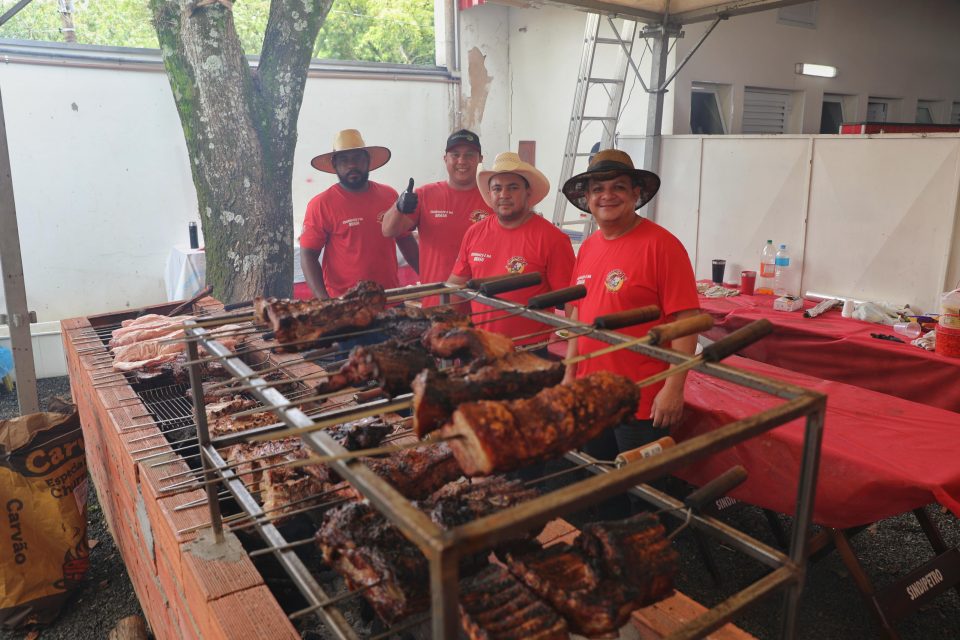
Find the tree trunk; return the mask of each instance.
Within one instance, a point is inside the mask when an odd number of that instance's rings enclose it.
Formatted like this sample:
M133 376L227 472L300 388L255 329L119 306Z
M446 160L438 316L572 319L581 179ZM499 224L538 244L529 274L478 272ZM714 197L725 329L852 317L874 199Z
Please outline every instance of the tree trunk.
M242 51L227 0L150 0L161 51L185 136L206 246L207 283L213 286L215 296L226 303L248 300L258 295L290 296L292 290L293 266L292 168L297 136L297 120L314 43L333 0L273 0L258 69L252 70Z

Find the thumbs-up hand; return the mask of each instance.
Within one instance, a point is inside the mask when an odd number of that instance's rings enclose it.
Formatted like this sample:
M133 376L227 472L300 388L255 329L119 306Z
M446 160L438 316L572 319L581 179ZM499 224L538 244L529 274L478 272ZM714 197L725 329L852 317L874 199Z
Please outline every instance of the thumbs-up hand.
M418 204L418 196L414 191L414 179L410 178L406 191L402 192L399 197L396 204L398 212L405 214L411 214L416 211Z

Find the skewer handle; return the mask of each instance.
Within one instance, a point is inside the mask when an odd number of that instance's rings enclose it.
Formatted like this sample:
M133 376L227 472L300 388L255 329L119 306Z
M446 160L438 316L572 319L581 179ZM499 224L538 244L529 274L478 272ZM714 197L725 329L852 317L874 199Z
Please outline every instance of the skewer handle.
M250 306L252 306L255 300L249 300L227 304L223 306L223 311L230 311Z
M696 511L701 510L704 506L728 493L747 479L748 473L742 465L736 465L687 496L684 501L686 506Z
M593 326L602 330L613 330L655 320L660 317L660 309L655 304L643 307L637 308L596 317L593 322Z
M487 296L491 296L524 288L541 284L543 275L538 272L532 272L509 276L481 284L479 288L480 293Z
M552 307L559 307L564 304L585 297L587 292L585 286L581 285L575 285L531 297L526 304L527 308L533 310L540 310Z
M709 330L713 325L713 317L708 314L697 314L699 315L684 318L670 323L653 327L649 330L647 335L651 338L650 344L655 345L661 345L671 341L676 338Z
M769 320L759 319L737 330L725 337L705 347L702 353L703 360L710 362L717 362L746 347L769 334L773 331L773 325Z

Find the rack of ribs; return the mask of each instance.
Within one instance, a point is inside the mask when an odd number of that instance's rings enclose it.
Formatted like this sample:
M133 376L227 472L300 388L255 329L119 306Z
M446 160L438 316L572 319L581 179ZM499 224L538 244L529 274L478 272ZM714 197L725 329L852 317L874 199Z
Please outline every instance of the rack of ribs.
M425 347L436 356L444 358L455 358L460 357L472 359L493 359L502 357L514 351L514 345L510 338L501 334L466 326L444 323L435 323L423 335L422 341Z
M364 464L380 477L390 484L405 497L416 500L425 498L448 482L458 479L462 474L459 466L449 446L445 443L427 444L422 447L398 451L384 457L363 459Z
M435 368L434 360L422 345L414 343L404 343L393 340L374 345L353 347L347 360L338 371L326 378L315 387L315 392L319 394L327 393L375 379L388 395L393 396L408 392L411 382L417 374L426 369L431 370Z
M447 529L451 529L495 512L537 497L540 493L535 489L529 488L521 481L508 479L502 476L494 476L473 481L464 478L447 484L436 491L425 501L419 505L437 525ZM536 535L539 531L530 531L523 537L528 538Z
M462 403L480 400L500 400L526 398L534 395L543 389L561 383L564 373L564 366L558 362L552 362L526 352L512 352L501 358L476 361L462 374L429 370L423 371L412 381L413 401L413 429L417 436L421 437L437 429L450 420L456 408Z
M386 306L386 294L381 286L373 282L361 281L340 298L327 300L297 300L257 297L253 306L255 323L270 326L278 343L289 350L297 351L309 348L307 341L320 339L342 329L367 327L373 323L376 317ZM297 345L289 345L294 342L304 342Z
M475 575L460 582L460 617L465 632L470 640L566 640L569 636L569 631L565 620L501 566L492 565Z
M531 398L505 401L480 401L461 404L454 413L452 421L441 429L442 436L452 438L449 443L465 475L474 476L509 471L537 462L553 459L572 449L578 448L608 428L617 425L636 410L639 393L634 383L625 377L607 372L596 372L567 385L559 385L542 390Z
M510 571L565 617L573 632L589 636L614 633L627 622L632 611L668 596L673 591L672 582L677 569L678 555L664 537L664 530L655 517L649 514L641 514L618 522L606 522L589 525L573 545L563 543L532 553L507 558ZM624 563L614 567L613 561Z

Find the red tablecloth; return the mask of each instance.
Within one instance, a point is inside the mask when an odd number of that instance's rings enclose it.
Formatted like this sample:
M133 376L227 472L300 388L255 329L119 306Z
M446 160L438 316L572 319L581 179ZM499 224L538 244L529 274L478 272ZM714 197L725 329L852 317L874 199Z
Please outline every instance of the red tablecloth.
M960 516L960 418L954 413L844 384L823 380L734 356L724 362L729 365L827 394L828 400L814 514L816 523L841 528L866 524L936 501ZM731 493L733 497L786 514L794 512L805 419L799 419L722 452L677 474L693 484L701 485L735 464L743 464L750 474L746 483ZM678 439L687 439L784 402L779 399L694 371L688 376L685 394L687 406L682 424L673 431Z
M801 312L781 312L772 310L773 296L758 295L723 298L700 297L701 308L715 318L715 327L704 335L715 340L757 319L765 318L773 322L776 328L773 334L739 352L748 358L825 379L842 382L932 406L960 412L960 358L950 358L910 345L908 340L903 344L872 338L869 333L895 334L892 327L844 318L835 310L814 318L804 318Z

